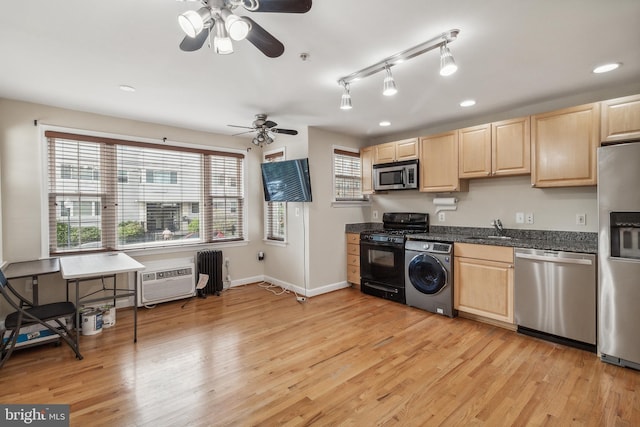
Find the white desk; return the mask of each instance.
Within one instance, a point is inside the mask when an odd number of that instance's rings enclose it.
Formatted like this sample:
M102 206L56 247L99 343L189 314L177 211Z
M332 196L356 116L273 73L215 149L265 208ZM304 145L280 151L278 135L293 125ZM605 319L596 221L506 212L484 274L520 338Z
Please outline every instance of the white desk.
M60 257L59 262L62 276L67 282L67 300L69 296L68 293L69 283L75 282L76 288L75 296L76 314L76 326L80 326L80 301L87 303L114 300L120 298L134 296L134 342L137 342L137 274L134 275L134 284L133 289L125 288L117 288L116 274L143 270L145 266L122 252L103 253ZM97 280L102 279L103 289L82 297L80 295L80 283L84 281ZM113 288L104 287L104 277L111 277L113 281ZM92 298L87 298L101 291L102 295ZM112 295L106 295L103 291L113 291Z

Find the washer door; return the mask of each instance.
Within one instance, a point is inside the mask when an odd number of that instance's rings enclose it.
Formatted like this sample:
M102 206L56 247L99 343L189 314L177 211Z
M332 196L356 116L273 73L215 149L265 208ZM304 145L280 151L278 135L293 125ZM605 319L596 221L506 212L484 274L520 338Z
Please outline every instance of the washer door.
M447 275L444 267L439 260L428 254L424 253L415 256L410 262L408 266L408 278L413 287L422 293L432 295L441 291L447 285Z

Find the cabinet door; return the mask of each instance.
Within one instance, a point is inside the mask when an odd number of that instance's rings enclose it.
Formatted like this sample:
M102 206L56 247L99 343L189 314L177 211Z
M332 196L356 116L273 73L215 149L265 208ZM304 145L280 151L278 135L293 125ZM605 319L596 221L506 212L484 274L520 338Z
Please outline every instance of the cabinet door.
M491 129L489 124L485 124L459 130L459 178L466 178L486 177L491 175Z
M429 192L458 191L467 191L467 181L460 181L458 174L458 144L457 131L453 131L445 133L427 137L420 138L420 191Z
M507 263L460 257L455 256L454 261L454 307L460 311L511 324L514 322L513 307L513 265Z
M395 142L390 142L388 143L380 144L374 146L375 154L374 163L376 164L387 163L395 161Z
M635 95L601 102L601 141L612 142L636 139L640 139L640 95Z
M373 194L373 182L372 169L374 152L373 147L365 147L360 150L361 168L361 188L362 194Z
M532 116L531 124L532 148L532 185L536 187L560 187L596 185L596 161L600 135L599 128L600 121L599 104L595 103Z
M419 146L417 138L407 139L408 140L397 141L395 144L395 160L400 161L418 159L419 157Z
M492 135L491 139L492 143L492 175L501 176L512 175L529 174L531 170L530 165L531 138L530 137L530 117L519 118L492 123L491 128Z

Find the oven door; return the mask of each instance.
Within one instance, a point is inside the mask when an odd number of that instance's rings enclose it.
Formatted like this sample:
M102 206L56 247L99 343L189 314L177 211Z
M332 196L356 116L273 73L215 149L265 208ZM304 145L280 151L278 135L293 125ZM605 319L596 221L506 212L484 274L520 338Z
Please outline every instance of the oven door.
M366 279L381 283L385 283L397 287L404 287L404 250L403 245L393 244L389 244L378 242L368 242L360 240L360 260L361 276L362 280Z

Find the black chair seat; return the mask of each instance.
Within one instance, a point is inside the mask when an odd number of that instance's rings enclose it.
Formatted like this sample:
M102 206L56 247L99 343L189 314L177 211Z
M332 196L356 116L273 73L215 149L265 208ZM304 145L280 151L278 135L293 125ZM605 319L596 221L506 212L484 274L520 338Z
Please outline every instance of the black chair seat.
M54 303L46 304L24 309L25 312L37 318L45 321L75 315L75 307L73 303L69 302L58 302ZM12 329L16 327L18 322L19 312L13 312L6 317L5 322L5 327L8 329ZM23 315L22 322L22 326L40 323L28 317Z

